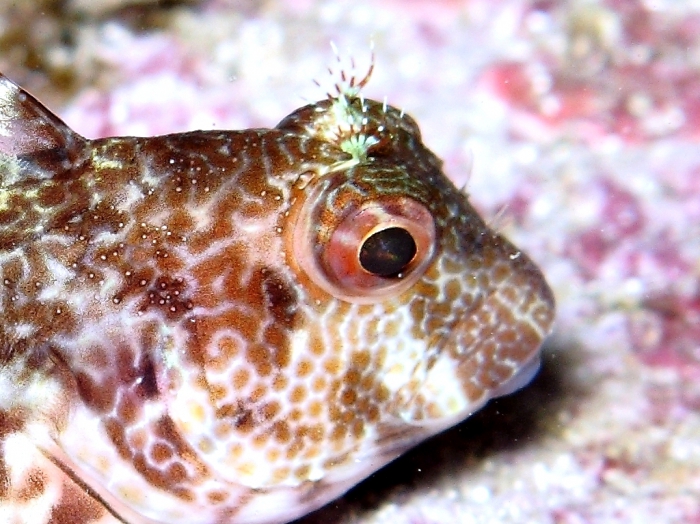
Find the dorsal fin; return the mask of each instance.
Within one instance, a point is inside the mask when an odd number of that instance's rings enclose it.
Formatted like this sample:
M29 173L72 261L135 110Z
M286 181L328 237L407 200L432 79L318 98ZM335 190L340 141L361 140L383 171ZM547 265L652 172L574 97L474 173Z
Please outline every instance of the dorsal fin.
M85 139L75 132L31 95L6 77L0 73L0 168L0 182L4 185L12 182L16 176L29 176L43 178L54 176L69 169L82 150Z

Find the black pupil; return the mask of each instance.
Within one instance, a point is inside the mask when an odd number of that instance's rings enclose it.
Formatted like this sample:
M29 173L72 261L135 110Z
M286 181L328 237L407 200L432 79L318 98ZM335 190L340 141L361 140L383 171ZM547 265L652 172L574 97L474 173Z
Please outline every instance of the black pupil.
M417 251L416 243L408 231L399 227L392 227L377 232L367 238L360 249L359 260L362 267L367 271L375 275L383 277L398 277L413 259Z

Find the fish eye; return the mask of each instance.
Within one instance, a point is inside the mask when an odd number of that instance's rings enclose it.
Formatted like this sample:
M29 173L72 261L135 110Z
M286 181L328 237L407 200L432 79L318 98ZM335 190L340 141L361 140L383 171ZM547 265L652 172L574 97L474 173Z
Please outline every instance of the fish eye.
M409 231L400 227L389 227L373 233L366 238L362 244L358 255L361 266L369 273L386 278L400 278L403 272L413 259L417 252L416 243Z
M343 206L338 206L339 196L335 201L327 199L316 199L301 215L295 226L294 246L294 260L313 283L336 298L354 303L373 303L393 297L407 290L420 279L432 260L436 241L436 228L432 213L424 204L408 196L386 196L367 200L347 200Z

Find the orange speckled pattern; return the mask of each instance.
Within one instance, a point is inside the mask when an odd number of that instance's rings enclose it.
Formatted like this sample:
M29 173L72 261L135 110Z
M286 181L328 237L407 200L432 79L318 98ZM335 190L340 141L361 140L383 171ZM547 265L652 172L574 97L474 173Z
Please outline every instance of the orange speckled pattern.
M551 329L555 307L550 289L530 259L487 225L441 171L441 163L422 143L417 123L397 109L359 96L364 81L340 87L337 94L293 112L272 129L201 131L147 138L120 137L91 140L80 137L9 79L0 76L0 442L0 522L53 523L273 524L289 521L328 502L418 442L466 418L489 399L519 387L536 371L539 347Z

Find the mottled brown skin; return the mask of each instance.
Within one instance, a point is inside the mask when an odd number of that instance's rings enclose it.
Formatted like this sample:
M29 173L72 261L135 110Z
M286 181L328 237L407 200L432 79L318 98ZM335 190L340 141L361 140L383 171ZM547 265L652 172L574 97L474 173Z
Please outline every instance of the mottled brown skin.
M0 396L0 510L14 522L284 523L327 502L415 443L465 418L490 398L507 391L522 374L534 369L538 348L552 326L553 297L538 269L523 253L489 228L441 171L441 162L423 145L415 122L394 108L360 98L354 89L295 111L274 128L224 132L202 131L148 138L83 139L6 78L0 77ZM381 232L388 243L370 249L384 274L366 268L359 255L368 238Z

